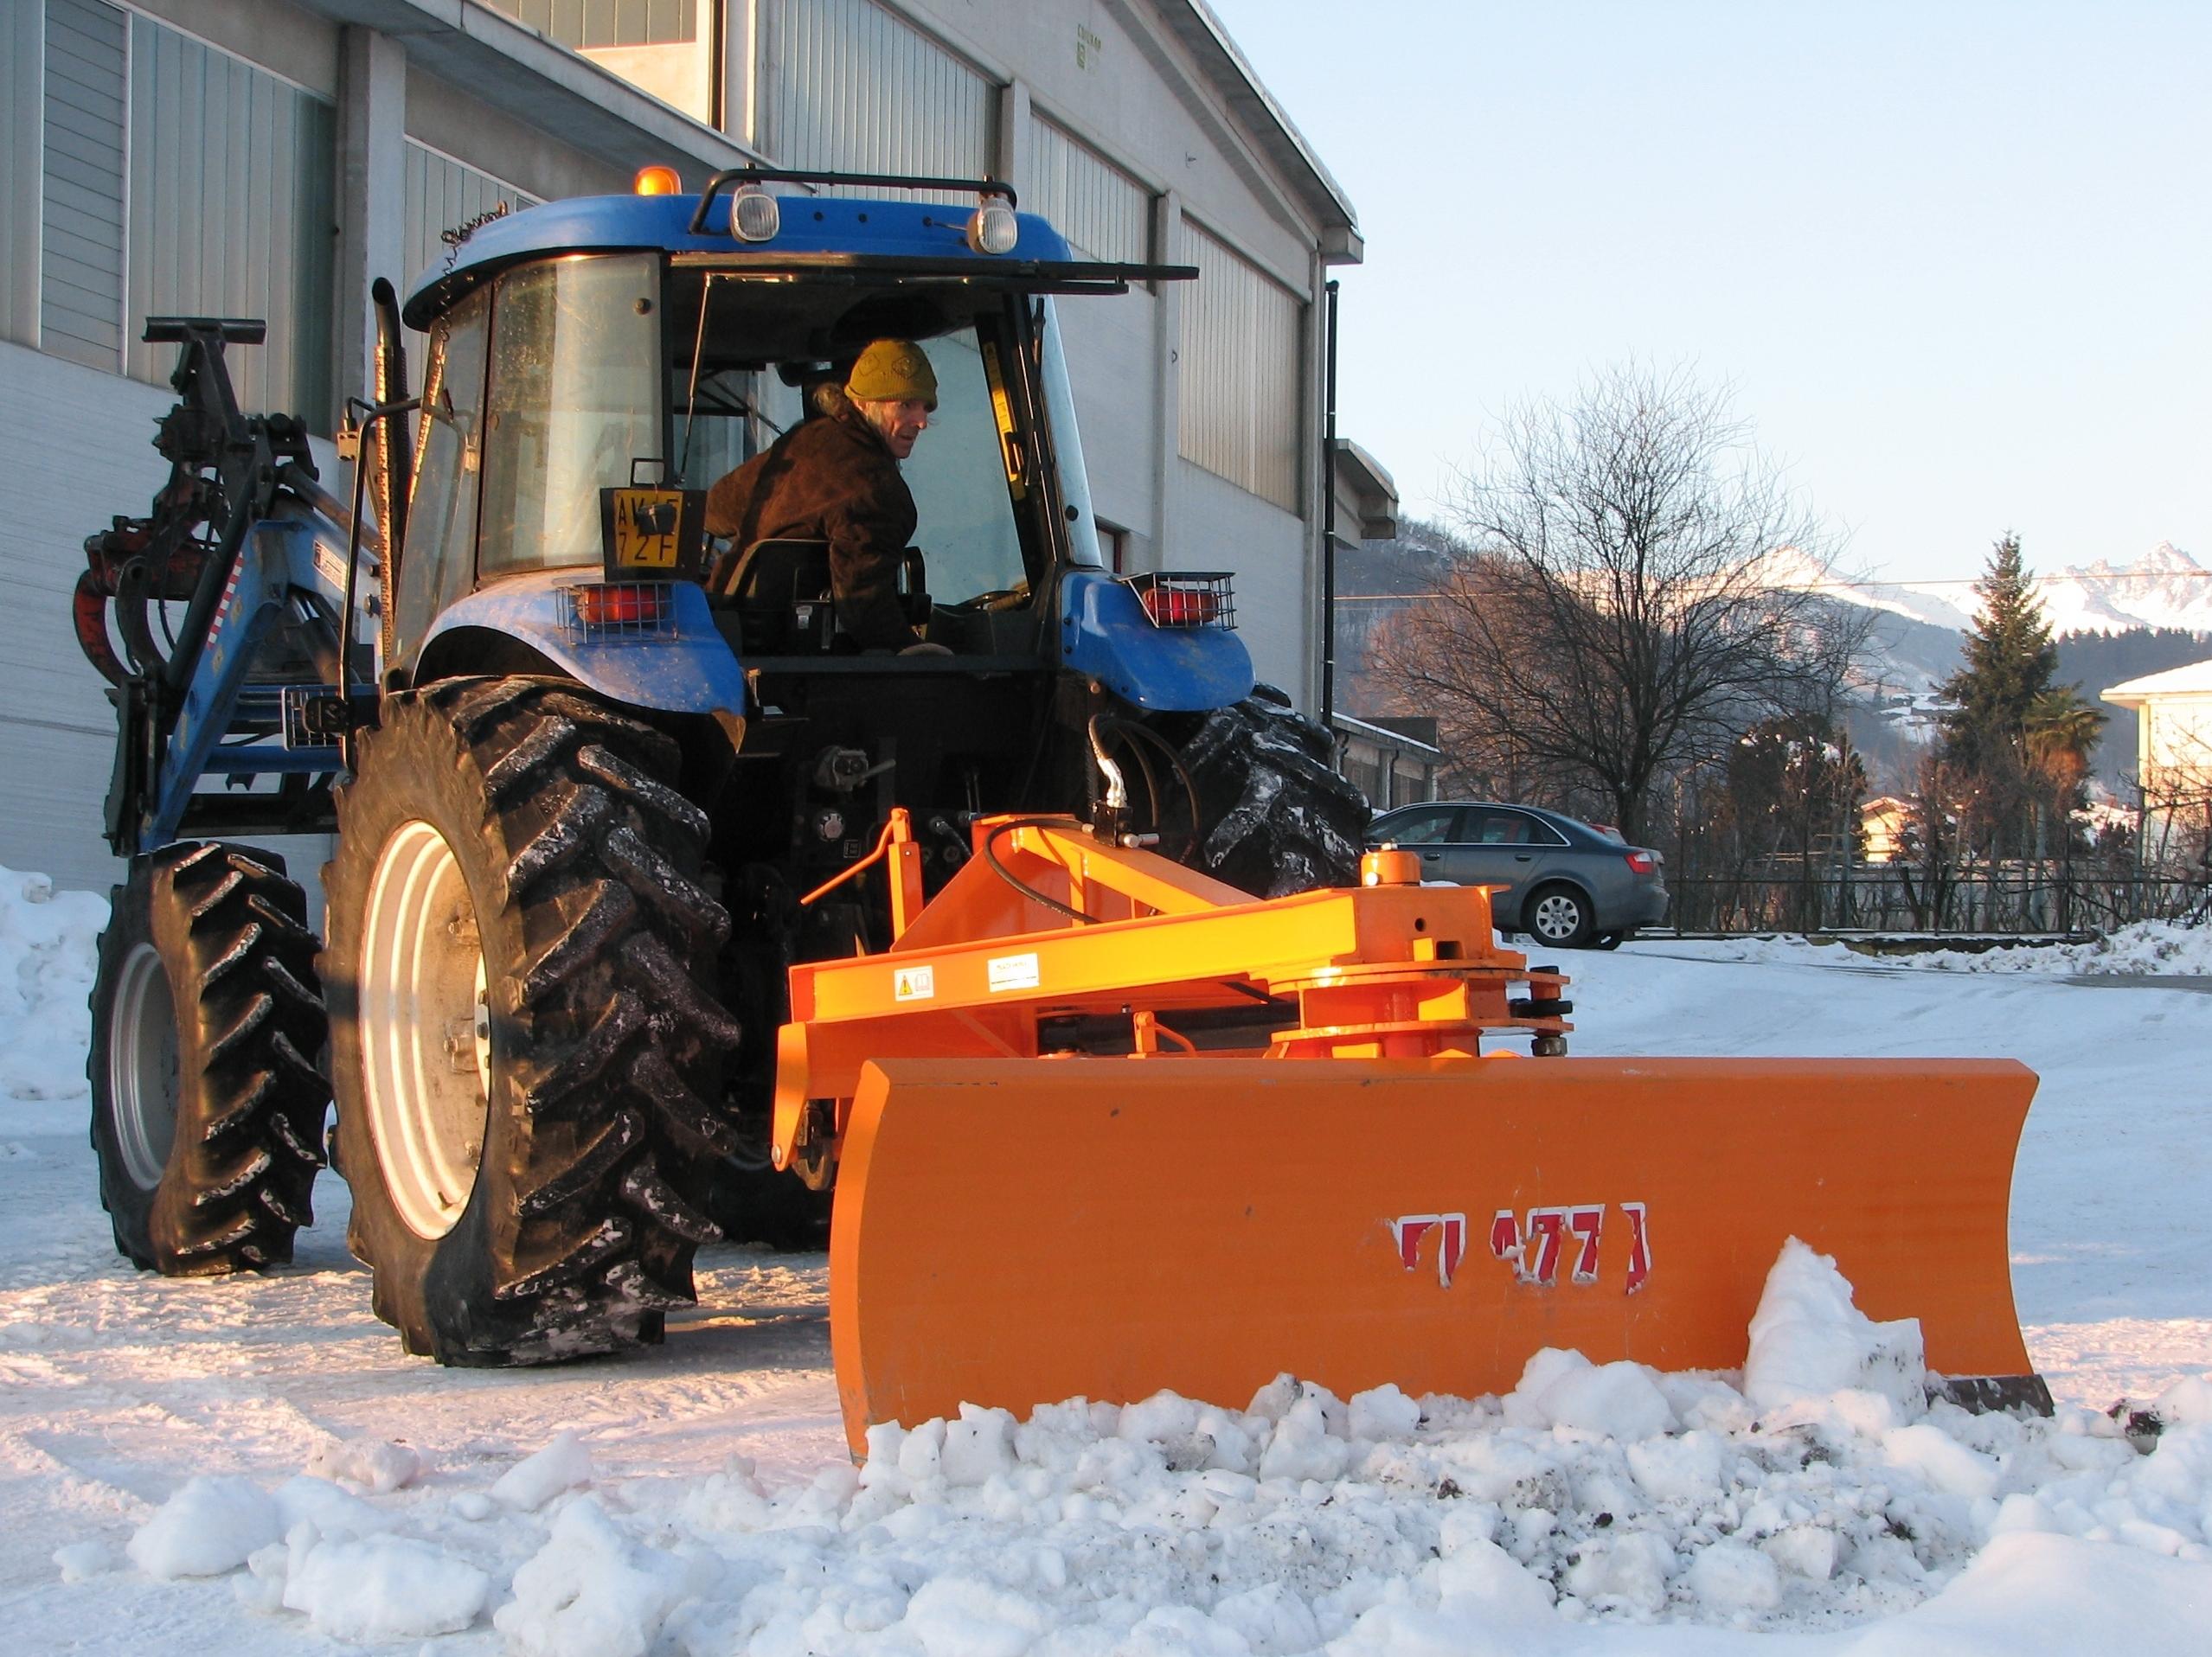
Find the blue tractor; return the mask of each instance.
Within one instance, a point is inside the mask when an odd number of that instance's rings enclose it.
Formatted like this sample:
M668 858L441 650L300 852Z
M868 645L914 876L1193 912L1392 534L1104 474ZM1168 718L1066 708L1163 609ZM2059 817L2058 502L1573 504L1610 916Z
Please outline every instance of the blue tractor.
M1055 305L1195 272L1081 260L1001 183L745 171L719 175L702 191L561 201L477 224L401 304L379 282L378 386L348 419L357 456L349 501L320 483L298 421L239 410L223 364L260 324L217 318L151 318L146 337L179 344L178 402L156 440L173 470L152 511L93 537L76 605L80 639L111 684L120 733L106 834L131 866L102 946L90 1068L102 1190L123 1254L164 1274L219 1273L287 1261L327 1147L352 1190L351 1248L374 1270L375 1309L416 1353L467 1366L544 1361L657 1340L665 1309L690 1299L695 1247L721 1232L792 1241L819 1234L835 1161L768 1166L768 1119L789 968L885 944L884 897L849 874L902 812L931 891L979 851L970 824L997 813L1075 813L1122 844L1148 844L1261 898L1353 880L1367 811L1321 730L1253 678L1226 576L1116 576L1101 560ZM906 471L920 516L900 590L934 649L898 655L856 650L843 631L823 542L717 546L702 531L705 488L809 413L811 394L877 337L919 341L934 368L941 404ZM280 860L240 838L333 834L321 937ZM402 325L427 336L419 393L411 390Z

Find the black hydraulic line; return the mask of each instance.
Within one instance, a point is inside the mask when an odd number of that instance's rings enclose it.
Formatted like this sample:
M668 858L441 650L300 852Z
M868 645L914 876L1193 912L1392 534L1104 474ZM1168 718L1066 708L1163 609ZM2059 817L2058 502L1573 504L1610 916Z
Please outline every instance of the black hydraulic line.
M1325 334L1324 430L1323 449L1322 656L1319 705L1320 724L1335 745L1334 714L1336 563L1336 464L1337 451L1337 348L1339 283L1332 278L1325 284Z
M1084 924L1098 924L1098 919L1053 898L1026 883L1007 868L996 854L995 842L1003 835L1024 827L1064 827L1066 819L1059 817L1015 818L997 824L984 838L981 849L987 865L1001 879L1023 896Z

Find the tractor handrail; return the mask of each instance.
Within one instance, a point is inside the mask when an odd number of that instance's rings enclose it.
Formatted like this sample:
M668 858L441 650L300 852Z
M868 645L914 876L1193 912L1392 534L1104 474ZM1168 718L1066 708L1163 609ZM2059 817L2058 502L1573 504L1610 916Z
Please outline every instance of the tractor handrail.
M752 183L787 182L836 186L939 190L1003 198L1010 208L1018 206L1015 188L1004 180L979 180L894 174L854 174L747 166L718 171L706 182L688 230L694 235L706 234L707 217L711 203L725 190Z

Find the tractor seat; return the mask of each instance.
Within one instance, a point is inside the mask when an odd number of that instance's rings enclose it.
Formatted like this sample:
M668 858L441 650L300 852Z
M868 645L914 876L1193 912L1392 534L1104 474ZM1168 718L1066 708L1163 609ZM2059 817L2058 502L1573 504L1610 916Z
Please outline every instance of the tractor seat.
M804 539L772 539L753 542L737 556L727 577L710 578L710 585L738 615L741 650L750 655L820 655L835 648L840 635L833 605L828 541ZM932 614L920 549L909 547L901 552L898 587L907 616L919 625Z

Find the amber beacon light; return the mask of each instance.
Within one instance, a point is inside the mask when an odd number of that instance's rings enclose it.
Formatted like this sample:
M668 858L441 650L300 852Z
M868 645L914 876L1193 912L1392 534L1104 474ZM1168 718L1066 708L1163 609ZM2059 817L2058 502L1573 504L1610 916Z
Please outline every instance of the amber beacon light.
M673 195L682 193L682 180L676 170L670 166L656 164L639 169L633 180L633 193L641 195Z

